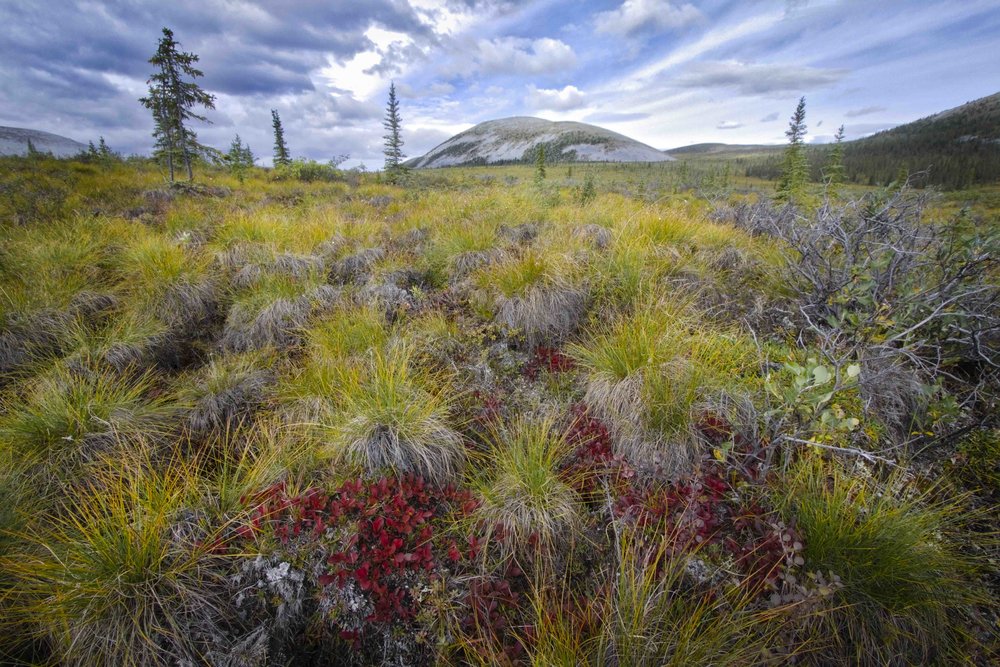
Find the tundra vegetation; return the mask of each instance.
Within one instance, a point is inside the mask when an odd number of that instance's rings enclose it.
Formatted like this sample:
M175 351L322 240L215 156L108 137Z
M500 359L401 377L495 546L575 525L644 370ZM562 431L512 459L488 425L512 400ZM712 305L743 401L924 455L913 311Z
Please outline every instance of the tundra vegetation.
M801 182L793 204L776 206L763 183L737 179L710 165L577 165L536 185L533 165L412 172L402 185L332 167L199 166L199 183L168 186L156 165L142 160L62 161L35 155L0 163L0 523L0 654L6 663L85 665L483 664L500 665L994 664L998 626L996 512L1000 490L998 248L996 191L935 194L900 183L883 190L838 183L835 196Z

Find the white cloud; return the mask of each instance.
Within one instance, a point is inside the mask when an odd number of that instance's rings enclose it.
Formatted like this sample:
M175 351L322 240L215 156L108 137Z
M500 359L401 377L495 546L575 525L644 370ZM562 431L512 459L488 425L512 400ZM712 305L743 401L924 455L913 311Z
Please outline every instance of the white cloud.
M846 75L848 71L841 69L824 69L795 65L773 64L750 64L737 61L707 62L694 64L687 73L677 79L676 83L681 86L691 88L732 87L744 95L754 95L784 92L800 93L805 90L834 84Z
M779 117L779 112L773 112L760 119L760 123L767 123L776 121Z
M771 29L784 18L784 12L773 12L769 14L758 14L738 24L708 31L693 42L672 51L664 57L633 71L625 76L630 83L626 88L640 88L644 86L643 80L648 79L672 67L689 62L702 55L729 44ZM622 87L620 82L615 85L619 91Z
M873 114L885 111L887 108L880 106L870 106L847 111L844 115L850 118Z
M477 53L475 57L478 70L487 73L514 74L543 74L568 69L576 65L576 55L569 45L559 40L548 38L532 39L513 37L501 37L488 40L480 40L477 45Z
M735 121L725 120L720 122L716 125L716 129L723 130L728 130L741 128L745 124Z
M530 84L525 101L527 105L535 109L544 109L562 111L580 108L585 102L585 94L573 85L568 85L561 89L540 89Z
M678 5L668 0L625 0L618 9L598 13L594 18L597 32L626 36L648 28L665 29L678 29L701 20L704 16L696 7L689 3Z

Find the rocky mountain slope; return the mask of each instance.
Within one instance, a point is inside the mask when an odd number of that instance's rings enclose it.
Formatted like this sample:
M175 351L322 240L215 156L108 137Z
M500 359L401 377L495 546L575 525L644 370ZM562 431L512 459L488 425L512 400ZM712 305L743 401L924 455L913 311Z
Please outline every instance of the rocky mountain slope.
M77 154L87 149L86 145L63 136L31 129L0 126L0 155L26 155L28 151L28 144L29 140L36 150L43 153L51 153L57 157L69 157Z
M445 141L421 157L408 160L407 165L418 168L526 162L533 162L539 145L545 147L546 162L662 162L674 159L661 151L625 136L600 127L583 123L563 121L555 122L533 117L511 117L481 123Z

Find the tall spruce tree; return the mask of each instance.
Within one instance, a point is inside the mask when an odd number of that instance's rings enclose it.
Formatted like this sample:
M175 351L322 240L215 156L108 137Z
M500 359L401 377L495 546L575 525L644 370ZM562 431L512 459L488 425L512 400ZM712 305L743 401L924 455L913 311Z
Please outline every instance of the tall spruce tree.
M399 111L399 105L395 90L394 81L390 83L389 98L383 123L386 133L383 137L385 161L384 168L386 180L391 183L397 183L404 177L408 170L401 162L405 156L402 151L403 141L401 137L401 117Z
M214 110L214 96L201 89L193 80L204 75L194 65L200 58L195 54L178 51L179 43L175 41L171 30L164 27L157 51L148 62L159 68L148 80L149 96L140 99L141 103L153 112L157 154L165 158L169 168L171 183L174 179L175 161L178 157L183 161L189 180L193 180L192 158L203 152L203 147L198 143L196 134L185 123L191 120L209 122L205 116L196 113L191 109L198 106Z
M271 110L274 138L274 146L273 163L275 167L283 166L287 166L291 164L291 158L285 141L283 128L280 117L276 109Z
M832 199L839 197L845 179L844 150L843 142L845 134L845 127L841 124L834 138L834 145L829 155L828 160L823 170L827 196Z
M808 159L805 152L804 141L807 127L805 123L805 98L801 97L785 134L790 139L784 155L781 175L777 184L776 201L790 203L800 200L804 193L809 171Z

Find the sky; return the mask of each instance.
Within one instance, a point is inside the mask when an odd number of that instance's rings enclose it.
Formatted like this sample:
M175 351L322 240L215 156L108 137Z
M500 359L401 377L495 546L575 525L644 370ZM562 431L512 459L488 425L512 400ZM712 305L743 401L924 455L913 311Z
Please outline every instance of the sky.
M225 150L238 132L266 166L272 154L271 108L279 111L292 155L325 161L337 155L350 155L346 166L382 167L382 125L390 82L394 80L400 103L405 155L417 156L477 122L516 115L594 123L661 149L703 142L781 143L799 97L805 95L809 141L826 143L843 123L848 139L864 136L1000 91L1000 0L129 0L1 0L0 5L0 125L44 130L85 142L104 136L113 149L127 154L151 151L152 117L137 101L146 91L161 27L170 27L183 50L199 55L200 85L217 98L208 123L193 123L201 142Z

